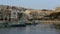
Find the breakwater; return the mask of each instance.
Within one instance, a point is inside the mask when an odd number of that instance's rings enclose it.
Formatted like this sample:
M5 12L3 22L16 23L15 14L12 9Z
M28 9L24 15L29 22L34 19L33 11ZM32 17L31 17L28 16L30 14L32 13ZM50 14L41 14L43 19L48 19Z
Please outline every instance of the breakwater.
M40 20L39 23L46 24L60 24L60 21L54 20Z

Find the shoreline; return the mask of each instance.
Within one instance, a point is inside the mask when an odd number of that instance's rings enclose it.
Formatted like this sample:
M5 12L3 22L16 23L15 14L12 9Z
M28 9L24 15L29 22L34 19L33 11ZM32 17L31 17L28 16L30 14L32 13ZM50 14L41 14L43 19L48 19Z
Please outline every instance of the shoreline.
M56 20L40 20L37 22L44 24L60 24L60 21Z

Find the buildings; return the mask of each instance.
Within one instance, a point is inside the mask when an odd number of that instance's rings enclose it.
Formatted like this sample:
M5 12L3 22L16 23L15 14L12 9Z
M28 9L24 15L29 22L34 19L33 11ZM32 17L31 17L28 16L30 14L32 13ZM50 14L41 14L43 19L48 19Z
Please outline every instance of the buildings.
M35 10L29 9L31 10L19 7L9 6L5 6L1 5L0 8L0 21L5 21L14 22L18 22L20 19L21 18L25 20L25 21L29 21L27 20L32 19L38 20L45 19L49 19L50 18L49 15L53 14L57 12L57 13L60 12L60 7L58 7L54 10L45 10L47 9L39 10ZM54 18L53 15L52 17ZM22 17L22 15L23 15L23 16ZM59 17L60 17L60 16L59 15Z
M27 14L26 18L28 16L30 18L39 19L44 17L45 16L49 15L55 11L52 10L27 10L26 9L25 14Z
M17 22L19 21L17 20L21 18L20 13L21 15L24 11L21 10L15 7L5 6L5 8L4 8L0 6L0 21L4 21L5 23L5 21L10 22ZM20 18L18 18L18 17L19 17Z

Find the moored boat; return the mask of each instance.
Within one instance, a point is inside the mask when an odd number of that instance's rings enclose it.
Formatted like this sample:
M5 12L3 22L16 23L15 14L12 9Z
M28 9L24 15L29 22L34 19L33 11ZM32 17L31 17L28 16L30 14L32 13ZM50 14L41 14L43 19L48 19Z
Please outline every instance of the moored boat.
M25 22L21 21L16 22L18 23L12 23L11 22L10 27L25 27L26 26Z
M26 25L27 24L15 23L13 24L11 24L10 27L25 27Z

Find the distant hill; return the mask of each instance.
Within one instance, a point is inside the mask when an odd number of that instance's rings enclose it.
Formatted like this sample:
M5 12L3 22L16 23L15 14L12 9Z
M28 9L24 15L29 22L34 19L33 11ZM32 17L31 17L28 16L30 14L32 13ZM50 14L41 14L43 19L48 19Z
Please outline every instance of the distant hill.
M14 9L22 11L24 11L28 9L23 7L12 6L4 5L0 5L0 9L4 10L5 9Z

